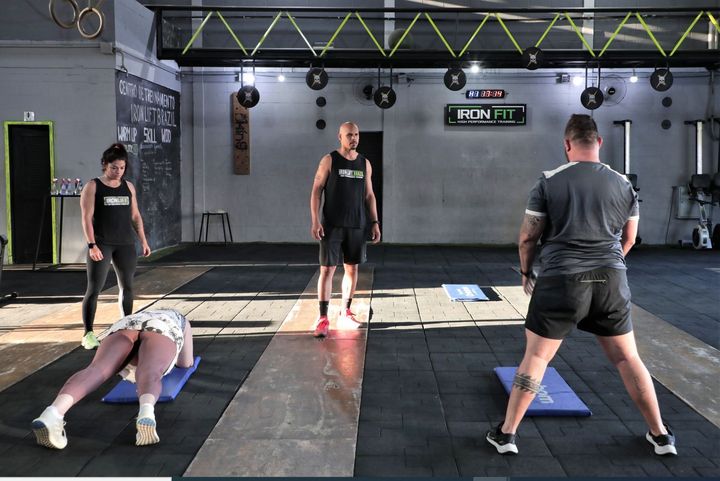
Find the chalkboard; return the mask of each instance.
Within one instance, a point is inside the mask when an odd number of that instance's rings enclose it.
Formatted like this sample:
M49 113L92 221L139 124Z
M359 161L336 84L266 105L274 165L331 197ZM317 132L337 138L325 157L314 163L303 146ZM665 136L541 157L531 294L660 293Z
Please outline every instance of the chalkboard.
M116 72L117 140L127 148L129 158L125 178L134 184L148 242L153 250L178 244L181 239L181 229L180 126L180 94L174 91L137 77L121 72Z

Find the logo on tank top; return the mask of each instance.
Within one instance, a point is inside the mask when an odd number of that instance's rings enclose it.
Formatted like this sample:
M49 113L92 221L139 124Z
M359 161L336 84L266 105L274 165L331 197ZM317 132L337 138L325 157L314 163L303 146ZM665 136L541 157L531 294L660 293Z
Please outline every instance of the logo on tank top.
M128 206L130 203L130 198L127 196L105 196L103 199L104 206Z
M363 179L364 177L364 172L361 170L342 169L338 169L338 176L340 177L356 179Z

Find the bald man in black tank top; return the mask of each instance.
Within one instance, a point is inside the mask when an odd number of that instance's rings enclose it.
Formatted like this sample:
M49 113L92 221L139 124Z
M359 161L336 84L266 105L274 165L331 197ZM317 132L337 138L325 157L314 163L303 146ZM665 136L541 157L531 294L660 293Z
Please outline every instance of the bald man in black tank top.
M320 241L320 274L318 283L319 316L314 329L314 337L327 337L329 329L328 309L332 286L332 280L336 267L342 262L345 269L342 285L343 304L338 326L342 328L356 328L361 326L350 309L358 278L358 264L366 262L366 227L370 225L372 243L379 243L381 235L377 212L376 201L371 182L372 169L369 161L357 152L359 141L359 127L351 121L340 125L338 137L341 147L322 158L313 183L310 204L312 222L311 233L314 239ZM319 210L324 193L324 201L321 220Z

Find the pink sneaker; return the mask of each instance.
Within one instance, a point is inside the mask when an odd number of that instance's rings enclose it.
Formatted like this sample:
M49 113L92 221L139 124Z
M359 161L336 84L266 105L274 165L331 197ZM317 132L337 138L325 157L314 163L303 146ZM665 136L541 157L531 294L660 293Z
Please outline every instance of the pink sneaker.
M341 329L356 329L364 327L365 323L357 319L355 314L349 309L347 309L342 313L341 313L338 319L338 327Z
M316 324L313 336L319 338L328 336L329 328L329 322L328 317L324 316L319 318Z

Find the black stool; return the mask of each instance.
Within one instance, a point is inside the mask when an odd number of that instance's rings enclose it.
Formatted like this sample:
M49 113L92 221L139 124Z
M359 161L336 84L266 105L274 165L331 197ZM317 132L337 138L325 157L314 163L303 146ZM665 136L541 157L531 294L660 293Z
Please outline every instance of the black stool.
M202 214L200 230L198 241L198 245L202 242L206 243L208 242L208 234L209 222L212 216L220 216L220 220L222 221L223 231L224 243L227 244L227 238L225 226L226 222L230 237L230 243L234 242L230 225L229 217L228 213L224 211L220 211L212 212L207 211ZM202 241L203 233L203 226L205 230L205 237L204 241Z

